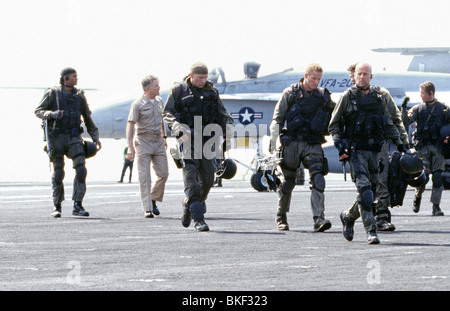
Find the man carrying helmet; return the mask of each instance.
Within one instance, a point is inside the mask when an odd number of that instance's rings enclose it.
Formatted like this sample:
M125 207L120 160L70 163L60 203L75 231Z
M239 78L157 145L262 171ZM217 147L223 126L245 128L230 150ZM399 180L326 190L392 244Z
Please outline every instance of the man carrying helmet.
M89 213L82 207L82 202L86 192L86 180L87 172L85 162L86 158L91 151L91 145L87 150L81 136L83 129L81 125L83 120L89 134L96 145L97 150L101 148L98 129L91 116L91 112L87 103L84 91L76 88L78 80L76 70L72 68L66 68L62 70L60 80L60 86L49 88L45 93L38 106L35 110L35 115L39 118L47 122L47 128L52 145L53 151L50 159L53 164L53 169L52 184L54 209L52 216L56 218L61 217L61 204L64 199L64 187L63 183L64 175L64 155L71 159L76 173L73 186L73 194L72 198L74 202L73 210L72 214L76 216L89 216Z
M407 148L401 140L401 136L393 121L386 102L390 96L388 91L381 87L370 84L372 77L372 67L366 63L358 63L355 70L355 76L356 84L344 92L333 112L330 123L329 130L339 154L339 159L349 161L352 179L357 189L357 206L353 205L348 211L343 211L340 215L343 226L343 235L348 241L352 241L354 233L353 227L356 220L361 216L367 236L368 244L376 244L381 243L376 233L377 227L372 208L376 194L379 164L379 153L386 140L390 139L397 147L400 152L407 152Z
M185 81L175 84L169 93L163 115L164 119L173 135L178 138L183 147L183 173L186 196L183 200L183 213L181 221L184 227L189 227L192 219L195 223L194 227L196 231L209 231L209 227L204 220L206 209L205 201L210 190L214 183L214 171L215 157L219 149L216 143L210 145L209 141L224 135L228 150L230 143L229 137L226 132L228 125L233 124L233 120L225 108L213 83L207 80L208 76L208 67L203 63L196 63L191 66L190 74Z
M419 158L423 160L427 176L432 175L432 190L430 202L432 203L432 216L443 216L444 214L440 208L440 204L443 188L443 179L442 174L445 169L445 161L442 152L443 145L449 143L449 136L442 137L441 132L441 128L450 122L450 107L445 104L438 101L435 97L435 87L433 83L428 81L420 84L420 93L423 103L415 106L407 112L406 105L402 105L402 119L406 126L414 122L417 122L416 130L413 135L414 143L418 153ZM426 183L416 189L415 197L413 203L413 211L418 214L419 211L423 192L425 191Z

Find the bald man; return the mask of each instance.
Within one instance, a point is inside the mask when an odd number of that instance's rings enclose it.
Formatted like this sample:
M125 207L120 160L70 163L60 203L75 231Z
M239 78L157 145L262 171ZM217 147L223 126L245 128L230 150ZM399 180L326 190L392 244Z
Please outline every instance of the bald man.
M339 152L339 159L349 161L352 179L357 188L357 208L351 208L347 211L343 211L340 216L343 226L343 235L349 241L353 240L353 228L355 220L361 216L367 235L368 244L376 244L381 243L376 233L376 222L372 211L378 176L378 155L386 139L391 139L401 152L407 152L407 147L402 143L398 129L393 122L386 104L389 93L382 87L369 85L372 78L372 67L366 63L359 63L355 70L355 85L346 90L334 110L330 122L329 131Z

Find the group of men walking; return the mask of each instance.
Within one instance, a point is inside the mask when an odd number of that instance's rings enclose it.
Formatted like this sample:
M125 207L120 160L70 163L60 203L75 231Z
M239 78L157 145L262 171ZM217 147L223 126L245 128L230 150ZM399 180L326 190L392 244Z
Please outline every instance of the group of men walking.
M445 166L441 148L449 144L449 136L443 138L439 129L450 122L450 108L436 100L434 85L429 81L419 86L423 102L408 111L405 102L401 113L388 91L382 87L371 85L372 69L368 63L359 63L349 68L350 76L354 85L344 92L337 104L332 101L329 90L318 86L324 72L320 64L312 64L307 67L304 77L297 83L287 87L276 105L270 129L270 152L281 151L283 180L278 189L278 207L276 213L277 230L290 230L287 221L297 170L302 164L309 172L311 187L311 205L314 232L327 231L333 225L325 216L325 177L329 171L322 147L325 135L331 135L338 151L340 160L349 163L352 179L358 191L353 206L340 214L344 237L350 242L353 238L354 221L361 216L369 244L380 243L376 231L395 231L388 208L390 197L388 187L389 145L394 143L401 154L410 153L408 135L405 129L412 122L417 122L416 147L418 155L423 162L427 176L432 175L432 215L444 215L439 206L443 189L442 176ZM233 120L220 99L219 92L208 79L208 67L203 63L194 63L186 79L172 87L165 105L159 95L159 79L150 75L142 80L143 94L131 104L127 126L127 160L137 162L142 205L146 219L161 214L155 202L163 201L165 184L168 178L167 148L165 122L179 143L184 182L185 197L182 202L183 209L181 221L183 226L189 227L193 219L196 231L209 231L204 218L207 197L213 185L216 160L230 147L230 130ZM101 148L98 130L93 120L83 91L76 89L77 75L73 68L66 68L61 73L61 86L48 89L34 114L41 119L48 120L53 149L52 161L54 170L52 180L54 210L52 216L61 218L61 203L64 199L64 155L73 160L73 166L76 171L73 198L74 202L73 215L90 216L81 204L86 191L86 149L81 136L83 120L97 148ZM418 212L426 183L416 189L413 212ZM151 186L150 165L157 176L156 185ZM214 144L208 143L214 138Z

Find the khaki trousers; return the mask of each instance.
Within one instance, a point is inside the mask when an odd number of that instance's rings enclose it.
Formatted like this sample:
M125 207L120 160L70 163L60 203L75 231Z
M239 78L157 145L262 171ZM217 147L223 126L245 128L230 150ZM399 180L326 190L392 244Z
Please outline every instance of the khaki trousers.
M140 192L142 204L144 211L151 211L152 207L151 200L162 202L164 194L165 186L169 174L167 158L165 146L165 139L159 135L155 138L154 135L143 134L145 135L137 135L135 141L137 166L138 168L138 177L140 185ZM157 178L154 187L151 186L151 176L150 167L151 165Z

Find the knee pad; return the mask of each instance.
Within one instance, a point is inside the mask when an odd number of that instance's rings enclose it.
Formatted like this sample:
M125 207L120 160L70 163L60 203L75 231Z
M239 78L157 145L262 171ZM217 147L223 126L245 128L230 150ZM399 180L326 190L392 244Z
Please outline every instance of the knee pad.
M55 183L58 185L61 185L63 181L65 174L64 169L61 167L55 167L54 170L53 178Z
M442 174L441 176L442 171L438 170L438 171L433 172L432 181L433 187L436 188L440 188L442 185Z
M368 211L372 211L372 204L374 200L374 196L372 191L370 187L365 187L359 190L360 198L360 203L363 209Z
M323 175L319 173L320 174L316 174L311 178L312 184L312 188L313 188L322 193L324 192L325 188L325 179Z
M85 183L87 175L87 170L85 166L84 165L80 165L75 168L76 172L76 180L80 183Z

